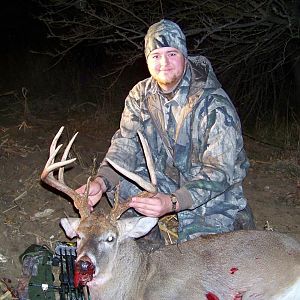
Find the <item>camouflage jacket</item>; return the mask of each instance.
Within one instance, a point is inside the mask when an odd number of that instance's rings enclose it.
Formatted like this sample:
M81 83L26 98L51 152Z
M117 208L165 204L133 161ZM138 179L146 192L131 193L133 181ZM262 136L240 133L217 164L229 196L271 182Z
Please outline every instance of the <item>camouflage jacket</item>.
M147 178L148 175L143 152L137 136L137 130L141 131L148 141L153 156L158 183L158 188L160 192L176 194L181 210L178 214L179 224L179 239L183 241L202 234L224 232L233 230L233 222L238 211L245 208L246 203L241 184L246 174L249 164L243 148L243 142L239 118L233 105L217 79L208 59L202 56L190 57L185 74L171 101L180 106L179 114L176 119L163 112L162 106L164 103L156 82L150 77L135 85L125 100L125 106L121 119L120 128L112 138L111 145L106 155L128 170L137 173ZM113 188L120 180L120 176L103 161L98 174L106 178ZM137 188L124 183L121 187L121 196L127 197L137 192Z

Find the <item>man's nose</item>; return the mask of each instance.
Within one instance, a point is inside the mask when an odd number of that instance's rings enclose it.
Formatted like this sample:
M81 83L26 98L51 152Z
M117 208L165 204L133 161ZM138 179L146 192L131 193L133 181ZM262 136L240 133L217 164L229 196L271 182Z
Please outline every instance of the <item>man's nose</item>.
M168 56L166 55L162 55L160 60L160 64L163 65L167 65L169 62Z

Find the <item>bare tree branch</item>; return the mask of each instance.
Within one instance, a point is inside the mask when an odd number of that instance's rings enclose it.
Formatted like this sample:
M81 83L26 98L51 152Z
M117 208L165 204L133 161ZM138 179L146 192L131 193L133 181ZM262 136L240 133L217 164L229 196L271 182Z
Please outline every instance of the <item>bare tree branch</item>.
M274 80L282 78L287 69L296 64L300 59L300 37L299 14L296 0L238 0L234 1L214 0L199 1L195 0L175 0L171 1L155 0L151 1L147 0L72 0L68 1L56 0L38 0L43 12L38 18L45 23L49 30L49 37L57 40L57 49L51 54L60 59L73 49L80 45L99 47L118 57L119 67L117 72L121 72L128 63L133 63L135 59L141 56L144 42L144 37L149 25L163 18L174 20L181 26L187 37L190 54L203 54L212 60L217 73L228 80L232 95L242 102L249 104L252 99L269 96L269 91L274 85ZM257 83L258 79L265 88L264 92L258 90Z

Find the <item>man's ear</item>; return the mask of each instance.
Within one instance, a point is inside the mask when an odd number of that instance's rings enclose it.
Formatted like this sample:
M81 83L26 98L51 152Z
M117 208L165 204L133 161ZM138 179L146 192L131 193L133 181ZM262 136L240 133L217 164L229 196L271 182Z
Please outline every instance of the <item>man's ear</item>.
M62 218L60 221L60 223L65 232L67 236L71 239L77 236L77 229L80 223L80 218Z
M121 219L117 221L117 225L119 232L119 240L123 240L127 238L138 238L145 235L146 234L157 224L158 220L157 218L147 217L136 217L132 218L129 218Z

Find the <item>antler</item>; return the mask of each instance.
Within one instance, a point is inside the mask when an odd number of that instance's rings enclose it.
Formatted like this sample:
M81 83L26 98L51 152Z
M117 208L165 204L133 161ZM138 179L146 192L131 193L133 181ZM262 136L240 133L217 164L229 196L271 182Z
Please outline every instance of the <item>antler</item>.
M116 191L114 197L114 203L113 207L110 212L109 216L110 218L113 222L119 219L122 214L127 210L129 209L129 201L123 202L119 202L119 184L116 188Z
M148 169L150 177L151 182L148 182L138 175L127 170L120 166L109 158L104 158L107 162L124 176L130 179L135 182L141 187L146 190L136 195L139 197L153 197L157 192L157 180L154 168L154 164L149 145L147 141L139 130L138 133L142 146L145 156L146 162ZM117 188L114 199L114 206L110 214L111 220L117 220L122 214L124 212L129 208L128 204L129 198L127 202L119 202L119 186Z
M147 165L150 176L151 183L146 181L140 176L127 170L120 166L109 158L105 158L105 160L124 176L130 179L135 182L146 191L149 193L157 193L157 186L156 188L157 182L156 175L154 169L154 164L149 145L147 141L140 131L137 132L141 141L142 147L144 152Z
M41 180L47 184L69 196L74 202L75 207L77 207L79 211L81 218L85 218L90 215L90 211L87 204L87 198L79 194L74 190L65 184L64 179L64 167L74 162L77 158L67 159L70 149L78 133L75 134L69 142L63 154L60 162L55 162L55 158L60 149L61 149L62 145L57 146L57 142L61 135L64 128L62 126L55 136L50 147L50 151L49 158L47 162L41 175ZM59 169L58 174L58 179L54 178L53 170Z

